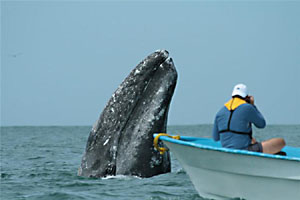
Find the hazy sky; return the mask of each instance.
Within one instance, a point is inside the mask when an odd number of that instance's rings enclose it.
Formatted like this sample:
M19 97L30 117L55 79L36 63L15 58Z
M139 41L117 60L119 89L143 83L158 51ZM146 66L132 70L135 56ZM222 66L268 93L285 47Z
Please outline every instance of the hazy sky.
M250 92L254 95L257 105L265 117L268 124L300 124L300 2L222 2L189 1L163 2L117 2L92 1L88 2L54 1L31 1L17 2L1 1L1 126L20 125L92 125L98 118L105 105L118 86L135 66L146 56L158 49L167 49L174 61L179 75L169 114L169 125L212 123L216 113L230 97L233 85L241 82L247 84Z

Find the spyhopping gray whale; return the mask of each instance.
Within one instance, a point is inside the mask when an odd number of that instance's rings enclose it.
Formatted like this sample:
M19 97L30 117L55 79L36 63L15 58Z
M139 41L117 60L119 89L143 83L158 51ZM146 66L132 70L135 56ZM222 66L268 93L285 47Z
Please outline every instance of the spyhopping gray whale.
M79 170L77 175L88 177L104 177L110 175L129 175L143 177L149 177L160 174L170 172L171 165L169 152L162 155L154 149L153 144L153 133L162 132L166 132L167 120L169 107L175 88L177 80L177 73L172 60L169 56L167 51L163 50L159 50L151 54L136 66L113 94L90 133Z

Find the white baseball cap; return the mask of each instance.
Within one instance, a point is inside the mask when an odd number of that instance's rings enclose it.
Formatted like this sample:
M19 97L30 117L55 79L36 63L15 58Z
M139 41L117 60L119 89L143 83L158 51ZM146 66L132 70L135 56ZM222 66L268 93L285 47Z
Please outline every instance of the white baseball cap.
M233 89L232 96L234 96L238 95L244 98L248 95L248 90L246 85L242 84L238 84L236 85L235 85Z

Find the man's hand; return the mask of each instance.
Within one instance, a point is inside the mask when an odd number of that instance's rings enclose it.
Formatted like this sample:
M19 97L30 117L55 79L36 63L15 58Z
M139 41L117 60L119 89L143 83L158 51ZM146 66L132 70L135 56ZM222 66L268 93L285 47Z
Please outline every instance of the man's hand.
M253 144L257 143L256 139L254 138L252 138L251 143L252 144Z

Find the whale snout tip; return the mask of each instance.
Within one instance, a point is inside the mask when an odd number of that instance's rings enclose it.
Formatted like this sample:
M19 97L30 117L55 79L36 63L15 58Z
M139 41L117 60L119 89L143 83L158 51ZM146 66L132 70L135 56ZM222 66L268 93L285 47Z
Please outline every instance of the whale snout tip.
M169 52L167 50L163 49L159 49L155 51L155 52L159 53L163 53L166 58L170 57L169 56Z
M169 59L165 60L170 63L173 63L173 59L170 57L167 58Z

